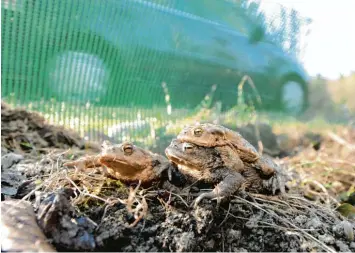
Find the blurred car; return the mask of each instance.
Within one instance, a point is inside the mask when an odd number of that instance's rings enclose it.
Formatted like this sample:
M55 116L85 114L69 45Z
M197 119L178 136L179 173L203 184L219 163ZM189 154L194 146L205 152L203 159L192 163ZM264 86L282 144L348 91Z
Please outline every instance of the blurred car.
M2 5L3 17L2 27L3 47L3 82L6 86L2 94L20 90L29 97L54 97L60 101L97 103L103 105L142 106L146 107L164 106L166 94L160 84L166 83L173 108L192 108L199 104L215 83L217 88L213 96L213 102L221 101L224 109L232 107L237 101L238 84L246 74L251 77L263 102L262 107L281 109L298 114L307 107L308 97L308 76L301 64L287 54L280 48L259 38L252 33L246 36L222 24L195 15L142 0L64 0L60 1L46 0L6 0L11 2L9 6ZM248 85L244 85L244 91L247 96L255 98L256 92ZM21 60L22 67L17 67L15 62ZM25 89L19 83L25 83Z

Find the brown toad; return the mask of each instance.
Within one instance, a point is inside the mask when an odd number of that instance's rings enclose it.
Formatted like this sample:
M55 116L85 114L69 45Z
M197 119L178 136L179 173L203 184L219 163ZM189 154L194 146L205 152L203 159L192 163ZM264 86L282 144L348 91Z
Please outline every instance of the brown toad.
M137 181L141 180L142 183L150 182L160 178L162 173L166 170L169 174L169 179L171 178L170 163L165 157L151 152L135 145L129 142L125 142L121 144L114 145L107 141L102 143L102 152L98 155L81 158L75 161L65 163L64 166L75 167L80 170L87 168L99 167L103 167L104 172L114 178L128 182Z
M263 179L255 168L249 164L245 166L242 161L235 153L233 149L229 147L204 147L174 139L164 152L172 163L176 164L180 172L191 178L217 184L213 191L201 194L195 201L195 206L204 198L212 198L228 196L234 193L239 189L244 189L251 192L268 193L275 193L277 188L284 193L284 185L282 180L279 180L276 175L267 180Z
M252 166L259 170L264 176L269 178L275 174L275 168L276 166L271 159L266 156L261 156L258 152L253 145L252 145L237 132L229 129L220 125L213 124L209 123L202 123L204 124L192 125L186 127L178 134L177 139L183 142L187 142L195 144L200 146L207 147L223 147L228 146L233 149L243 162L247 166Z

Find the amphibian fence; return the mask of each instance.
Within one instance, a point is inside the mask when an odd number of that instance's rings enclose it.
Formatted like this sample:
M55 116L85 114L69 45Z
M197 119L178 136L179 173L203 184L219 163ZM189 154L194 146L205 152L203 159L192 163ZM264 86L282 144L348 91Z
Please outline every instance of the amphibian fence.
M198 112L202 108L209 108L218 102L222 110L233 108L237 103L237 86L245 75L251 76L257 88L266 81L276 84L279 77L267 68L275 55L280 54L299 56L303 46L298 39L310 22L299 16L297 12L281 8L271 16L264 13L257 2L241 1L198 0L194 1L180 0L73 0L2 0L2 40L1 91L2 99L15 105L20 105L41 112L50 122L70 127L91 138L102 139L104 134L116 140L132 139L145 142L154 141L156 135L170 123ZM269 86L264 105L274 106L276 88ZM254 98L256 93L251 91L248 98Z

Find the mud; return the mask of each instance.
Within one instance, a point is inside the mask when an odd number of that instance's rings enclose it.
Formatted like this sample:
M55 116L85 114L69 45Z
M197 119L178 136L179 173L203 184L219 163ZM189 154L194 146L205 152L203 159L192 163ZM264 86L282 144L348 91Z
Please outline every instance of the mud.
M172 195L166 190L154 188L147 190L140 189L141 193L136 199L146 198L148 205L148 211L144 218L132 226L137 217L128 211L127 205L119 202L112 204L89 198L84 203L77 200L80 194L77 188L63 184L63 187L43 187L34 192L35 185L31 185L32 198L29 198L35 208L38 224L57 251L124 251L128 252L139 251L151 252L172 251L184 252L189 251L272 251L277 252L304 251L350 252L355 250L351 232L355 233L355 222L344 218L338 213L325 206L319 205L305 199L300 195L295 193L272 197L252 194L237 194L229 199L224 199L220 207L216 209L216 202L212 200L203 200L198 208L194 209L189 206L202 187L199 185L178 195ZM97 196L124 199L128 199L128 191L118 191L113 189L111 193L101 194ZM11 169L15 172L25 161L21 160L18 164L14 164ZM40 174L47 175L41 171L36 177L30 176L25 179L38 180ZM78 183L77 187L83 191L82 186ZM36 170L45 171L38 166ZM72 174L66 175L74 180ZM47 163L40 166L49 166Z
M155 185L147 189L141 187L132 195L133 186L123 184L116 180L106 178L100 171L93 169L81 174L75 174L73 170L63 168L62 163L86 153L79 142L65 140L52 146L56 148L33 154L32 150L24 149L16 138L8 133L3 136L2 158L9 159L2 164L2 195L2 199L24 199L34 210L32 215L52 246L58 251L123 251L130 252L137 251L152 252L175 251L179 252L196 251L233 251L254 252L259 251L288 252L292 251L355 252L354 236L355 230L355 221L344 217L336 211L332 203L321 203L304 199L301 189L294 186L284 195L270 196L247 193L238 193L224 200L218 208L215 200L203 200L196 209L189 207L196 196L207 188L211 189L214 185L197 184L183 189L171 186L159 187ZM34 139L32 142L38 151L43 143ZM27 249L40 251L35 245L29 243ZM11 186L11 192L4 191L7 183ZM46 147L52 147L50 141L46 140ZM73 146L78 148L67 150ZM17 133L23 131L14 129Z
M41 151L48 148L59 148L63 149L73 147L81 149L86 148L92 144L86 142L75 132L69 130L62 127L48 124L40 114L33 112L31 112L21 108L13 108L3 102L1 104L1 135L2 149L11 151L16 150L26 152L28 152L32 150Z

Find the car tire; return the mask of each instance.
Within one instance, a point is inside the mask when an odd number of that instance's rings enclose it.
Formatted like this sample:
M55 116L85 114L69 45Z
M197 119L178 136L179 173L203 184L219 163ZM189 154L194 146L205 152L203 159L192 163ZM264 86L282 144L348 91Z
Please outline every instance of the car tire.
M282 111L290 115L296 116L300 115L307 109L308 103L308 90L304 81L299 78L287 78L280 87L278 97L278 101Z
M94 103L101 102L107 96L109 80L110 80L110 72L102 59L96 55L78 51L73 51L69 50L55 54L50 60L46 68L46 85L50 92L51 96L57 100L69 102Z

